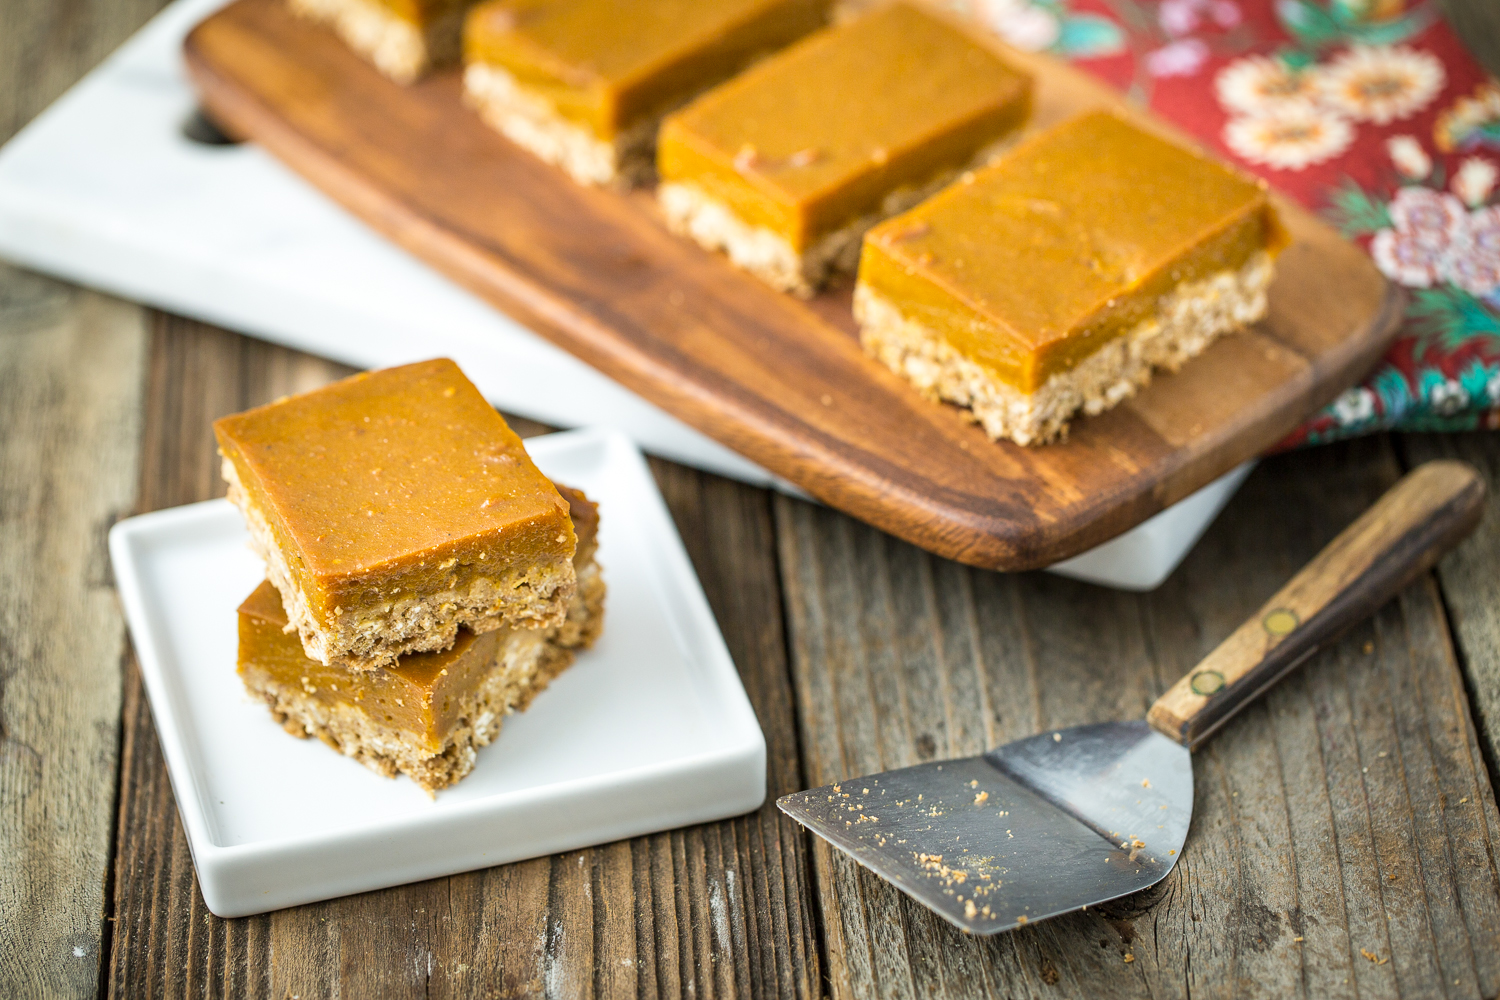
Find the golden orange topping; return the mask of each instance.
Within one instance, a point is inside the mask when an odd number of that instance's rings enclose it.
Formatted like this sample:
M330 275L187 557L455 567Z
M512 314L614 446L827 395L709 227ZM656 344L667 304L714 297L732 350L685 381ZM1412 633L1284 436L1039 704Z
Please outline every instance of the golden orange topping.
M466 5L466 0L375 0L375 2L396 17L416 26L425 26L457 9Z
M217 421L214 426L221 453L230 461L251 503L264 517L318 621L332 620L334 612L393 602L431 590L463 589L475 576L500 576L509 567L572 557L575 541L567 504L531 461L518 437L451 360L441 359L365 374Z
M943 19L899 2L810 37L707 94L664 122L657 161L662 180L690 182L732 209L744 221L776 231L801 252L816 239L877 208L889 192L905 184L919 184L943 170L964 164L980 149L1020 125L1029 111L1030 81L991 50Z
M1262 184L1204 156L1166 141L1108 112L1094 112L1074 118L1027 141L995 165L961 180L912 210L883 223L867 233L858 280L896 305L907 317L941 334L956 350L1023 392L1033 392L1054 372L1066 370L1152 313L1159 298L1178 284L1242 265L1258 250L1278 252L1287 242Z
M823 24L828 0L492 0L471 10L465 28L465 59L501 66L529 90L545 98L559 114L589 129L605 141L643 117L664 112L694 93L732 75L754 57L775 50Z

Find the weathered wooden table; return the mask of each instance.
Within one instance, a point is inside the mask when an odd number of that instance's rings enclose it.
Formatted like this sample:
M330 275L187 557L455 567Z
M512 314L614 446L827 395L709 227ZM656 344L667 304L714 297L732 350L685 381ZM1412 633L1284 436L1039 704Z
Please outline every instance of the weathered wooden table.
M1155 594L1125 595L1042 575L1000 576L936 559L836 513L663 462L653 465L767 734L771 795L878 769L969 753L1045 728L1135 715L1411 464L1440 454L1466 458L1486 473L1491 508L1478 533L1443 564L1235 722L1197 758L1194 830L1175 873L1146 895L988 940L965 937L807 836L768 805L742 818L251 918L222 921L204 909L112 585L104 536L119 516L222 495L210 419L345 374L339 366L0 266L0 997L49 996L761 996L1497 996L1500 992L1500 826L1492 786L1500 744L1500 435L1385 436L1265 461L1180 570ZM0 141L9 136L162 4L162 0L0 0ZM1477 0L1456 11L1471 38L1500 42L1500 9Z

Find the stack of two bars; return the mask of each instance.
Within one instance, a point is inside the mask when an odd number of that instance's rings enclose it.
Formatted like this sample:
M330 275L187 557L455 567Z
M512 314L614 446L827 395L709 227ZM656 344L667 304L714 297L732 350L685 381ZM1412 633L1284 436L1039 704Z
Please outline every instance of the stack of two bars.
M250 692L266 701L274 717L294 736L314 736L388 777L400 770L430 792L451 785L473 769L477 749L496 738L504 715L521 709L600 634L605 588L595 559L598 508L579 491L552 484L532 463L520 440L451 361L439 360L366 374L215 422L230 498L241 510L269 578L239 608L239 673Z

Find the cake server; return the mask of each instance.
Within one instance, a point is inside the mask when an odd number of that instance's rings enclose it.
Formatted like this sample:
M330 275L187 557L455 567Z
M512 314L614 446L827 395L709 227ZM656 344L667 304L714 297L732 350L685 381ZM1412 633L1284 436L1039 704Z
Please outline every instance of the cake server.
M1434 460L1409 473L1321 552L1255 614L1149 708L1147 720L1089 725L1047 732L971 757L889 771L784 796L776 803L784 812L955 925L976 934L992 934L1137 892L1160 882L1177 863L1190 828L1193 802L1192 752L1241 709L1349 627L1370 615L1474 529L1482 510L1485 486L1470 465Z

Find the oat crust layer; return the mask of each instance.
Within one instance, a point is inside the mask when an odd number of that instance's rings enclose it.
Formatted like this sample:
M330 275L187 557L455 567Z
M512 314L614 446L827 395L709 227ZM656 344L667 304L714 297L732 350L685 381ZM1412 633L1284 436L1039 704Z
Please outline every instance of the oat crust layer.
M413 83L431 69L456 63L460 57L463 15L468 3L457 0L438 13L424 29L404 20L373 0L288 0L289 6L297 14L330 26L343 41L393 81L403 84Z
M957 351L937 334L903 315L897 305L863 284L855 287L854 308L866 352L912 383L925 397L965 408L970 419L980 424L992 440L1006 438L1023 445L1041 445L1065 436L1069 421L1078 410L1093 416L1113 407L1149 383L1154 369L1174 372L1213 343L1218 337L1265 317L1268 289L1274 272L1270 254L1260 250L1238 269L1220 271L1197 281L1183 283L1159 301L1153 315L1107 343L1071 369L1054 374L1034 393L1024 395Z

